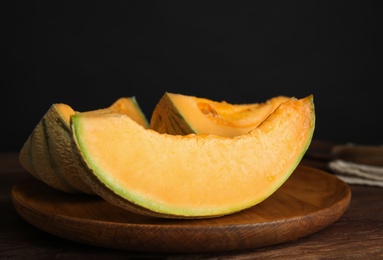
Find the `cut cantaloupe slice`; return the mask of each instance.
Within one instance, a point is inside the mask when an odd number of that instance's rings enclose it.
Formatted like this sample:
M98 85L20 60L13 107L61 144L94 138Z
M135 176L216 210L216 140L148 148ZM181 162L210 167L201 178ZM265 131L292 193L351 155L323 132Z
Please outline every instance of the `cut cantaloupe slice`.
M113 113L107 113L103 115L89 115L78 113L72 116L72 134L84 166L89 171L83 171L82 179L100 196L114 205L142 214L151 216L177 218L199 218L219 216L233 213L248 208L261 202L272 194L287 180L302 158L312 139L315 123L313 95L300 99L292 98L284 102L259 125L248 133L231 138L208 134L173 135L159 133L153 130L144 128L125 115Z
M204 98L166 92L161 98L154 109L150 122L150 128L162 133L175 134L184 134L197 133L195 134L205 133L231 137L247 133L255 128L277 108L280 104L289 100L291 98L284 96L280 96L274 97L262 103L244 104L231 104L224 101L219 102Z
M93 190L81 179L79 172L83 170L77 161L78 157L74 156L77 151L74 147L70 125L70 116L76 113L69 105L62 103L56 103L51 106L33 130L24 144L20 151L19 158L20 163L31 175L58 190L70 193L81 193L94 194ZM118 99L110 106L106 108L85 112L91 114L100 114L113 112L125 114L129 116L139 124L146 128L150 127L148 122L137 103L135 97L123 97Z

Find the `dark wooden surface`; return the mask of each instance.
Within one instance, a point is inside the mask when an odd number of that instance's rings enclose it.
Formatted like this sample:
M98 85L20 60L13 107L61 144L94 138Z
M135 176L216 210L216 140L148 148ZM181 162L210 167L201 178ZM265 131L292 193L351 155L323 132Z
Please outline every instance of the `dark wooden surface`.
M376 187L350 185L352 196L350 206L340 218L329 226L311 235L281 244L250 250L215 253L184 254L180 253L165 254L161 253L143 253L123 250L104 248L75 242L51 235L27 223L15 210L11 200L11 190L14 184L30 176L17 163L17 153L2 153L0 159L0 259L125 259L129 258L170 259L274 259L383 259L383 189ZM329 158L328 153L329 143L314 141L302 163L303 164L327 170L326 163Z
M263 202L243 211L225 216L203 219L164 219L139 215L115 206L96 196L76 194L68 194L54 189L31 177L14 185L12 191L12 198L14 207L23 218L33 225L49 233L75 241L110 248L144 252L187 253L217 252L252 249L283 243L315 233L330 225L341 217L350 204L351 193L349 186L342 181L332 175L320 170L306 166L299 165L287 181L279 189Z

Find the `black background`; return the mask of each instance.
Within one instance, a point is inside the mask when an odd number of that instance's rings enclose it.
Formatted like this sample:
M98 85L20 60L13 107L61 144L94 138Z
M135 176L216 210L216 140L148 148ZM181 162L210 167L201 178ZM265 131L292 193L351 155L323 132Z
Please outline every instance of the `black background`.
M314 138L340 142L349 142L369 144L382 144L382 118L383 106L381 95L382 79L380 9L377 1L280 1L36 1L1 1L2 78L0 94L2 115L0 131L0 151L18 151L34 127L53 103L66 103L79 112L108 106L118 98L124 96L135 96L148 119L156 104L165 91L209 98L218 101L225 100L230 103L257 103L278 95L301 97L314 93L317 120Z

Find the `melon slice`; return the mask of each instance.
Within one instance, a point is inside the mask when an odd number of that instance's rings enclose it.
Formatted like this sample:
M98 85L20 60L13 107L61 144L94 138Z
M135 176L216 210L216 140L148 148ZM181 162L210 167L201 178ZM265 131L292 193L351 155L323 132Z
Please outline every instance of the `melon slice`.
M82 170L74 155L77 151L74 147L70 126L70 118L75 112L69 105L61 103L56 103L51 106L33 130L21 149L19 156L19 162L30 174L54 188L69 193L81 193L94 194L93 190L82 180L79 174ZM117 100L108 108L85 112L91 114L101 114L111 112L121 113L129 116L139 124L146 128L150 127L135 98L136 97L122 97Z
M315 117L313 95L300 99L290 99L282 104L259 125L248 133L234 137L226 137L210 134L171 135L159 133L151 129L145 129L125 115L113 113L101 115L87 115L79 112L72 116L72 133L84 166L89 171L83 171L82 176L95 193L112 204L140 214L159 217L176 218L205 218L225 215L240 211L260 203L272 194L287 180L302 158L311 141L315 124Z
M291 98L284 96L280 96L274 97L262 103L242 104L231 104L224 101L219 102L204 98L166 92L161 98L154 109L150 122L150 128L162 133L174 134L205 133L231 137L247 133L255 128L275 110L280 104L289 100Z

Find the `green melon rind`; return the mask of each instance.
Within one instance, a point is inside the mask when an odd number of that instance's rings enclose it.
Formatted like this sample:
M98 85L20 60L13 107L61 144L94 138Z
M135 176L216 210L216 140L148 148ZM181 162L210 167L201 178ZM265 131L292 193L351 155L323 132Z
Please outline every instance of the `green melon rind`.
M78 166L79 163L75 160L76 156L75 155L78 151L73 148L73 141L70 127L58 111L54 105L53 108L46 118L47 125L46 128L48 138L47 139L47 147L50 151L50 155L56 166L55 169L57 176L62 176L65 180L73 189L75 193L95 194L91 188L81 179Z
M53 159L49 144L49 135L47 131L47 118L54 114L54 105L52 105L35 127L20 151L19 158L20 163L30 174L53 188L70 193L78 192L66 180L62 174L57 171L57 165L55 160Z

